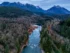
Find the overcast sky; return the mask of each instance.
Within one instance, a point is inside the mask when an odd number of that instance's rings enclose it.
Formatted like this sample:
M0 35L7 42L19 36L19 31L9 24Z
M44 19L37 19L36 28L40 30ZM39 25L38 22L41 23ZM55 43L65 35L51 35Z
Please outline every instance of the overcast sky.
M25 3L33 4L34 5L39 6L44 9L46 10L55 5L61 5L59 6L64 7L69 10L70 10L70 0L0 0L0 4L1 3L5 1L14 2L20 2L24 4Z

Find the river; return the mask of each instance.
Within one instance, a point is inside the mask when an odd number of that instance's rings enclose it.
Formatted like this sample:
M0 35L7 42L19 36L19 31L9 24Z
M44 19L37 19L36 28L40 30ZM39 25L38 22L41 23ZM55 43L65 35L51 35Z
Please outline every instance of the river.
M22 53L42 53L41 50L40 45L39 47L40 37L41 26L37 26L39 27L34 30L33 31L31 35L29 37L29 42L26 48L23 49Z

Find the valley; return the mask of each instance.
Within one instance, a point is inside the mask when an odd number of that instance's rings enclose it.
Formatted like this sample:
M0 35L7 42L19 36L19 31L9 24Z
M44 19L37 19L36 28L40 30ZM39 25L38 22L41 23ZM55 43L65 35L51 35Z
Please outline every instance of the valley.
M63 7L59 6L60 5L54 6L52 7L47 10L45 10L38 6L35 6L31 4L23 4L19 2L4 2L0 4L0 53L69 53L70 51L70 11Z

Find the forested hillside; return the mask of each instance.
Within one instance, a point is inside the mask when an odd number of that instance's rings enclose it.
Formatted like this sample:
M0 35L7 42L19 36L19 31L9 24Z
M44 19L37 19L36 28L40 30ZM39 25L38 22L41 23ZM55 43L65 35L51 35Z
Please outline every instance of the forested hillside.
M66 37L70 39L70 18L66 20L61 22L60 22L59 26L60 24L60 29L59 33L65 37Z
M11 7L7 6L9 7L4 6L0 6L0 17L6 17L6 18L10 17L8 18L12 17L10 18L17 17L24 16L28 16L32 14L30 11L20 9L20 8L15 7Z
M59 24L56 24L54 28L53 27L56 22L53 23L52 20L50 23L49 21L49 26L47 21L45 24L45 26L44 24L41 32L41 37L40 35L41 38L40 43L41 47L44 51L46 53L69 53L70 51L70 30L69 26L70 28L69 22L70 24L70 19L60 22L60 26L59 28ZM52 23L54 24L51 24ZM55 29L55 27L56 27L56 28ZM58 27L58 28L57 29L57 27Z
M2 6L4 7L0 7L0 53L17 53L21 52L21 48L24 46L22 45L26 46L28 42L29 33L28 30L30 26L31 23L29 22L32 22L27 19L29 15L30 16L31 16L31 12L24 10L18 9L20 8L12 7L6 7ZM26 16L26 17L25 18L25 16ZM29 23L29 24L28 25L28 23Z

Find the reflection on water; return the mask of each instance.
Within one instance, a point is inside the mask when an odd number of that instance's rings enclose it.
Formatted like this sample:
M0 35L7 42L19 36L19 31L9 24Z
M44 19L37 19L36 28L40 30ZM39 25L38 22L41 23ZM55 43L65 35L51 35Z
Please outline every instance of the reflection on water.
M32 33L29 38L29 42L27 46L22 52L23 53L41 53L41 50L39 46L40 36L41 26L37 26L39 27L35 29Z

